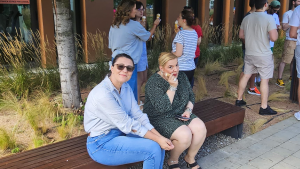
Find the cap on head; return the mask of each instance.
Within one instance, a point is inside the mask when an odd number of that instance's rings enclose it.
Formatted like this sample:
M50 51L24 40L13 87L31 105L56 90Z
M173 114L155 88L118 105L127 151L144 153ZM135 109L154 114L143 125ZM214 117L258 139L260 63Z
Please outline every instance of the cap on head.
M274 8L280 8L281 5L279 1L275 0L273 0L270 4L271 7Z

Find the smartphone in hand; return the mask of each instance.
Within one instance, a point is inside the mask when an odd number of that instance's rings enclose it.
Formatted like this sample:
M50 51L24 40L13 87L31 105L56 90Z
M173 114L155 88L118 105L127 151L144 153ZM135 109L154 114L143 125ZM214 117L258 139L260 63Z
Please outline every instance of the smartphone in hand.
M177 114L176 118L181 119L190 120L192 118L185 117L178 115Z

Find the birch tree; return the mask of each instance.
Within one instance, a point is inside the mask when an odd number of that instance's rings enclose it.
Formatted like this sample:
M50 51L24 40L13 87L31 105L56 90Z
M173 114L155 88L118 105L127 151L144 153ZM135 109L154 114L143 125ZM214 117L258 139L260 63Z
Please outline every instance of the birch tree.
M79 108L80 106L81 98L78 77L78 71L76 61L75 43L74 34L72 27L72 18L71 11L70 0L54 0L53 2L55 19L56 25L55 23L56 29L56 41L58 57L58 61L60 76L61 88L62 94L63 104L65 108L74 108L72 107Z

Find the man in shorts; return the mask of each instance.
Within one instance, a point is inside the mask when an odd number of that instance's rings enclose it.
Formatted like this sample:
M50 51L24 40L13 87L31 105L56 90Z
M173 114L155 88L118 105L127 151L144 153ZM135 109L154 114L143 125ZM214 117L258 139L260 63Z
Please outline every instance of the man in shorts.
M260 96L261 94L260 92L255 85L255 78L257 74L253 74L250 79L249 81L250 85L248 91L249 94L256 95ZM245 17L251 14L252 13L254 13L256 9L255 8L255 0L250 0L249 3L250 8L251 6L251 10L243 17ZM245 54L245 44L243 40L242 42L243 58L244 60ZM241 74L240 75L240 80L244 74L244 65L243 65Z
M259 73L261 77L261 82L260 86L261 94L261 106L259 112L260 115L273 115L278 113L270 108L267 103L268 99L269 89L268 83L269 79L273 77L274 67L274 63L269 41L276 41L278 37L277 27L273 18L273 17L265 13L265 11L268 7L268 0L255 0L256 11L250 15L244 18L242 22L239 34L240 39L244 40L246 45L245 58L245 66L244 75L241 79L239 83L238 93L238 97L236 101L236 106L241 106L246 105L246 101L242 100L242 96L246 87L248 81L252 75L252 74Z
M289 36L291 38L297 38L295 53L296 65L298 81L299 81L298 90L298 97L299 107L300 105L300 34L297 35L297 32L299 28L300 24L300 6L296 7L292 15L291 19L289 23L290 27L290 31ZM297 120L300 120L300 112L298 112L293 115L295 116Z
M292 69L293 63L292 63L294 55L294 52L296 47L296 43L297 39L291 38L289 36L290 28L289 23L291 19L294 10L299 4L300 6L300 0L292 0L292 9L284 13L282 23L282 28L285 32L286 30L286 39L285 39L281 62L279 63L278 70L278 78L276 84L277 86L281 87L285 87L285 84L282 79L282 75L284 70L285 64L290 64L290 81L291 79L292 73Z

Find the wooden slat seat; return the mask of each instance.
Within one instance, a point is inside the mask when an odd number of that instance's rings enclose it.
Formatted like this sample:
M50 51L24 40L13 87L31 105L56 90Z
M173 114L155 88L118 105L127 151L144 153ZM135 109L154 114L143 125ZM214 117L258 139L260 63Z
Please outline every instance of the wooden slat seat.
M37 168L39 169L58 168L65 169L72 168L81 169L85 168L90 169L125 169L135 164L130 164L119 166L105 166L97 163L92 160L89 156L86 149L86 141L87 135L82 135L74 138L45 146L13 155L5 157L0 159L0 168L14 169L18 168L27 169ZM216 100L211 99L196 103L193 112L195 114L203 120L206 126L208 131L207 136L209 136L234 127L242 124L244 119L245 114L245 110L239 107L226 103Z
M245 109L226 103L214 99L210 99L208 100L202 101L195 104L193 112L195 114L205 123L207 130L207 137L223 131L229 130L230 131L224 133L224 134L228 134L237 138L236 134L240 138L242 133L241 132L242 126L241 124L243 123L245 115ZM238 127L239 133L232 133L237 129L234 129L234 127Z

